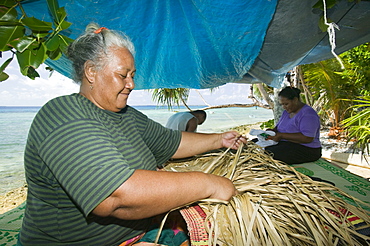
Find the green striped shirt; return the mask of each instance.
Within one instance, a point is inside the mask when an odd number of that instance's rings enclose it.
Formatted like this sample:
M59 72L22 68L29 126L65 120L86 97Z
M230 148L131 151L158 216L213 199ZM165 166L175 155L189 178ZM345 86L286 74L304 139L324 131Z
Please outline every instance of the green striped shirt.
M24 160L28 190L27 205L20 235L20 242L25 245L116 245L143 232L149 223L149 219L132 221L120 220L113 218L103 218L92 215L91 211L114 191L132 175L135 169L155 170L157 166L161 166L174 154L178 147L181 139L181 133L177 131L172 131L149 119L145 115L128 105L122 112L116 113L100 109L87 99L77 93L53 99L41 108L35 117L30 129L26 146Z

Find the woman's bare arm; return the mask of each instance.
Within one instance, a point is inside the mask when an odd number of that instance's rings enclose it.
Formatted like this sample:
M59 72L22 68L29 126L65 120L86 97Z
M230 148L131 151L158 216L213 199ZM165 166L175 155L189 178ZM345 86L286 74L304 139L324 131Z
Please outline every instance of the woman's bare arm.
M104 217L111 216L127 220L136 220L151 217L168 211L172 209L186 204L195 201L207 198L214 198L224 200L229 200L236 192L235 187L229 179L215 175L198 172L187 172L183 173L142 170L136 170L132 176L107 198L93 210L93 214Z
M195 118L190 119L187 124L186 129L187 132L195 132L198 126L198 119L194 117Z

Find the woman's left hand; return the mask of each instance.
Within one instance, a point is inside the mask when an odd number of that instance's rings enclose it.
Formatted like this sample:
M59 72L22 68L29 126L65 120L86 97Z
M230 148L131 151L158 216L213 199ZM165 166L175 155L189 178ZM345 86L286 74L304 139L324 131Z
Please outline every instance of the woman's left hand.
M278 132L276 132L275 136L271 136L271 135L266 138L266 140L272 140L276 142L279 142L282 138L282 134Z
M239 133L235 131L229 131L221 134L222 140L222 146L227 148L231 147L233 149L238 149L241 143L246 143L247 141L246 137L243 136Z

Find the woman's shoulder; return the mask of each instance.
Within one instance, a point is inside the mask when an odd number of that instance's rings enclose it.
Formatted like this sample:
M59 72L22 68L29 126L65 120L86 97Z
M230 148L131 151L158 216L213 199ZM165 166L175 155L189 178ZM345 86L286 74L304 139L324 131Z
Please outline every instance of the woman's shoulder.
M298 114L298 120L302 121L312 122L321 120L320 119L320 118L316 111L310 106L306 104L302 107L302 108Z
M78 104L78 100L77 93L76 93L69 95L65 95L54 98L48 101L40 110L41 111L59 112L61 111L70 110L76 108Z
M131 106L127 105L124 113L126 116L127 117L133 117L135 120L137 124L142 124L146 125L149 120L148 116L143 113L135 108Z
M147 116L143 113L137 109L131 106L127 105L126 108L126 113L138 116L138 117L142 117L146 118Z
M306 104L302 107L302 109L305 113L309 113L316 114L317 116L317 112L310 106Z
M41 118L44 120L48 120L56 123L59 122L59 124L69 121L84 117L81 108L81 103L77 93L74 94L62 96L57 97L50 100L40 109L36 116L37 118Z

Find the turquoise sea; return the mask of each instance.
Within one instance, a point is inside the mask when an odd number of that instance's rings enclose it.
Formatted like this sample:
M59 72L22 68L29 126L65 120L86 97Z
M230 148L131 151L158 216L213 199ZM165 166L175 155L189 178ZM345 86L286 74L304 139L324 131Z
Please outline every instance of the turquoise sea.
M21 186L25 183L23 163L23 154L29 128L33 119L40 107L10 107L0 106L0 194L3 194L13 189ZM260 108L246 108L237 107L233 108L213 109L207 110L207 119L204 124L198 127L198 132L220 132L226 129L240 125L257 123L266 121L273 118L272 110ZM164 125L169 117L176 111L188 111L183 107L175 107L170 111L165 107L160 107L153 105L148 106L132 106L145 114L150 118ZM206 106L191 106L192 110L201 109Z

